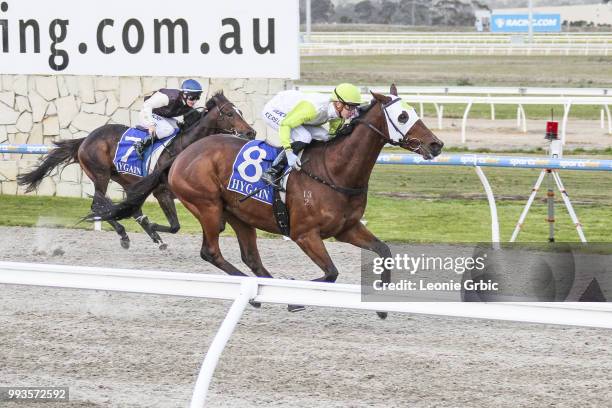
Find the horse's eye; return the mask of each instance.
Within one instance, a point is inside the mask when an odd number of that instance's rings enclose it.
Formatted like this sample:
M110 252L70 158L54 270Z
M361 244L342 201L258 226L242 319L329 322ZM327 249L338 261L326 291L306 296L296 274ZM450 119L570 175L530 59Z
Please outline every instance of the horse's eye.
M232 118L233 116L233 112L229 111L227 114L228 117Z
M400 123L404 124L408 121L409 117L407 113L404 111L399 115L398 120Z

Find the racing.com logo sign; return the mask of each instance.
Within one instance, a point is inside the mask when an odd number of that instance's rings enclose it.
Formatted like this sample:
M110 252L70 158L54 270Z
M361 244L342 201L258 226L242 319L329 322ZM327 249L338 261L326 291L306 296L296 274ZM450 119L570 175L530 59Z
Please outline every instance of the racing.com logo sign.
M491 32L528 32L529 28L529 16L526 14L518 14L516 15L493 15L492 17ZM561 32L561 19L560 14L533 14L533 28L534 32Z

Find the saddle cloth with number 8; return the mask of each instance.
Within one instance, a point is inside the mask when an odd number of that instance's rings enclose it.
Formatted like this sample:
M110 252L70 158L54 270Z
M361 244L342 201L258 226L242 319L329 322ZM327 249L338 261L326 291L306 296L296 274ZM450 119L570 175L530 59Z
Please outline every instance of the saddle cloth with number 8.
M274 160L280 152L281 148L271 146L262 140L254 140L245 144L236 156L233 166L233 171L227 186L228 190L236 192L246 196L257 190L261 189L258 193L250 197L266 204L272 205L274 196L273 188L261 179L262 174L271 167Z

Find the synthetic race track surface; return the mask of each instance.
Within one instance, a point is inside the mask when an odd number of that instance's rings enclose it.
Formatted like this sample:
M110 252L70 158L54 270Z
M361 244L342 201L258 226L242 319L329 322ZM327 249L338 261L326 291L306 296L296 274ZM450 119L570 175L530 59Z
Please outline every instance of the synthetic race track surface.
M264 305L258 310L248 307L217 366L208 400L211 407L242 407L265 406L294 407L515 406L607 406L612 398L612 333L608 330L399 314L391 314L386 321L380 321L374 313L324 308L308 308L303 313L289 314L283 305ZM71 403L44 404L48 407L187 407L204 354L231 302L147 295L0 285L0 386L70 386ZM162 253L142 234L131 234L132 249L121 250L116 233L90 231L0 227L0 260L161 270L201 273L221 273L199 258L200 237L191 235L165 236L170 248ZM274 276L310 280L322 274L291 241L259 240L264 263ZM359 283L359 250L345 244L327 243L328 248L340 271L339 283ZM224 238L221 245L226 257L244 271L234 238ZM25 407L17 403L2 406Z

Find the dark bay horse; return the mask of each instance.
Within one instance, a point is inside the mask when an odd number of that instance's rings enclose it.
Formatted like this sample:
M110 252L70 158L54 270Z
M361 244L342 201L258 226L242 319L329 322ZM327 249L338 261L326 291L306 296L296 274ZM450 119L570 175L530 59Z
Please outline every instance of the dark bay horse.
M378 156L384 145L389 143L420 154L426 159L431 159L441 152L443 144L425 125L412 108L404 104L397 97L373 93L373 99L369 108L353 121L355 125L351 133L334 138L330 142L312 144L304 150L302 171L293 171L288 180L286 198L291 224L290 237L325 273L316 281L335 282L339 273L325 247L323 240L330 237L373 251L383 258L391 256L389 247L373 235L360 221L366 208L368 182ZM199 221L203 229L202 258L231 275L246 276L224 258L219 247L219 234L227 220L236 232L243 262L259 277L272 277L261 262L256 241L256 229L280 234L271 206L252 199L241 201L242 195L226 190L231 175L234 159L245 142L238 139L215 135L196 142L183 151L170 168L168 179L171 190ZM163 171L156 171L128 190L128 198L103 214L103 218L124 218L138 210L146 198L163 177ZM390 282L390 270L381 274L384 282ZM396 95L394 86L391 95Z
M54 142L56 146L40 163L36 169L18 176L18 183L23 186L27 186L26 192L34 191L45 177L49 175L53 169L60 165L67 165L78 161L84 171L94 184L95 192L91 210L98 208L103 200L110 180L117 182L125 189L140 179L139 177L119 173L112 162L120 139L128 127L121 125L109 124L100 127L84 138ZM167 168L180 152L196 141L212 134L231 134L250 140L254 139L256 133L243 118L241 112L221 92L217 92L207 101L205 110L199 115L193 113L194 118L185 118L186 124L190 122L161 155L157 163L157 168ZM166 246L157 232L176 233L180 227L174 202L174 197L168 188L166 183L163 179L153 192L161 207L170 225L166 226L151 223L141 210L135 211L133 215L137 222L147 233L155 243L160 244L160 249L165 249ZM130 241L124 227L115 220L107 220L120 236L122 248L129 248Z

